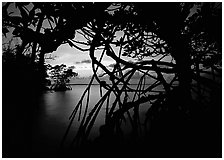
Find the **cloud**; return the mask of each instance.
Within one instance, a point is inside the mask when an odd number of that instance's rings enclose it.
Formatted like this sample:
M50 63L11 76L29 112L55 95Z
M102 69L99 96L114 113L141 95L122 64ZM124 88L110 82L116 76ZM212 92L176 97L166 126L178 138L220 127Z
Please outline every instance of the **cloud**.
M75 62L75 64L80 64L83 63L81 64L85 63L87 64L91 63L91 60L87 59L86 60L82 60L82 61Z
M91 63L91 60L84 60L82 61L80 62L82 63Z
M107 66L113 68L114 68L115 64L111 64L109 65Z
M110 64L106 67L109 67L114 68L114 67L116 64L117 63L114 63ZM121 67L125 65L121 64L120 64Z
M77 67L73 66L71 66L67 68L71 69L75 69Z

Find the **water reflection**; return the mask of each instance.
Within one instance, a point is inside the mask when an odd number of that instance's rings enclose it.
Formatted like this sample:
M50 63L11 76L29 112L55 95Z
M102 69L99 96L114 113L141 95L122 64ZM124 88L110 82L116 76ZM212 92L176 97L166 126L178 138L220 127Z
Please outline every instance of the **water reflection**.
M49 92L51 91L45 93L40 97L39 106L37 117L36 124L34 128L33 148L34 152L42 152L47 153L56 152L59 148L60 143L68 125L69 121L69 117L73 110L75 106L78 102L87 85L73 85L71 90L63 92ZM100 126L104 123L105 119L105 114L106 110L104 106L98 115L89 137L92 140L96 138L99 134L99 130ZM89 108L91 110L100 98L99 87L98 85L93 85L91 88ZM76 118L70 131L67 140L67 142L71 141L76 133L79 126L79 123ZM131 130L130 124L126 123L122 126L127 132ZM148 107L141 107L140 112L144 113ZM116 98L112 95L109 102L112 102ZM85 106L85 98L82 105ZM84 112L85 107L83 107L82 110ZM131 94L129 98L132 98ZM102 91L105 93L105 90ZM149 104L142 104L145 105ZM141 117L144 118L144 116Z

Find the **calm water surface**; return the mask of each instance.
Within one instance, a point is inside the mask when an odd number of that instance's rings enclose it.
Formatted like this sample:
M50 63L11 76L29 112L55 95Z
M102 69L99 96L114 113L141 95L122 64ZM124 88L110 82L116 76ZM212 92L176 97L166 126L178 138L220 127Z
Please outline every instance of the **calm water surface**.
M39 106L37 114L36 122L34 126L33 145L33 150L36 152L44 152L48 153L57 151L59 147L60 143L68 125L69 121L69 117L79 100L87 86L88 85L72 85L72 90L67 91L63 92L48 92L44 93L40 98L39 102ZM99 113L94 126L90 134L89 138L93 140L95 138L99 135L99 127L104 123L105 119L105 112L106 110L104 106ZM99 90L99 85L94 85L91 87L90 100L90 104L89 109L93 108L95 104L96 104L100 97ZM79 123L76 118L71 129L71 131L68 136L67 142L71 141L76 133L79 126ZM145 113L145 112L150 104L142 104L146 106L141 108L140 112ZM126 123L123 127L127 129L124 130L128 131L130 128L130 124ZM115 98L113 95L110 99L112 103ZM82 105L85 106L85 100ZM84 112L85 107L82 108L83 112ZM134 95L129 95L132 96ZM145 117L140 117L143 118Z

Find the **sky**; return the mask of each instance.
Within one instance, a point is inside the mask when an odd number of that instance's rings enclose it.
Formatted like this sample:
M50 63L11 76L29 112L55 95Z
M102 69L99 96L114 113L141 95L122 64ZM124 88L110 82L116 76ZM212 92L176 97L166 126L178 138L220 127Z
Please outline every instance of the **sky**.
M61 44L63 45L59 46L57 50L49 54L53 57L55 58L46 60L46 63L48 63L52 65L62 64L62 63L68 66L75 66L75 67L74 71L77 72L79 77L88 77L92 75L93 74L92 70L92 66L91 59L89 55L89 51L85 51L85 52L79 50L73 47L73 49L70 45L66 44ZM104 56L102 60L102 64L103 64L106 66L108 66L115 63L115 61L111 58L107 56ZM85 41L82 36L81 37L79 33L76 33L75 40L80 41ZM100 55L101 57L102 50L96 50L95 53L95 57L99 59ZM126 57L122 57L122 59L129 61L131 60L134 61L134 59L132 58ZM115 35L119 38L122 34L121 32L117 32ZM116 54L117 53L118 53L119 48L117 48L112 46ZM86 47L84 48L89 48L87 47Z
M53 59L46 60L46 63L48 63L52 65L62 64L62 63L66 65L67 66L75 66L74 72L75 71L77 72L79 76L83 77L84 76L89 76L92 74L91 67L91 62L88 52L83 52L71 47L67 44L62 44L64 45L59 46L57 50L49 54L53 57L55 58Z
M52 65L62 64L62 63L66 65L67 66L75 66L74 72L75 71L76 71L80 77L87 77L92 75L92 65L90 56L88 51L84 52L81 51L75 48L70 47L68 44L64 44L60 46L59 46L57 50L51 53L50 53L52 57L55 57L52 59L46 60L46 63L48 63ZM104 57L102 63L107 66L111 64L115 63L115 61L109 58ZM99 57L100 55L101 54L96 52L96 57Z

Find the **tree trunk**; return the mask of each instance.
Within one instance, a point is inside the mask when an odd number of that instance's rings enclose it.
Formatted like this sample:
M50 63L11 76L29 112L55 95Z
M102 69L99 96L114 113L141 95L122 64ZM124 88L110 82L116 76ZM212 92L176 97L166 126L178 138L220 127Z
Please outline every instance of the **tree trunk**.
M35 63L36 51L37 46L37 42L33 42L32 52L31 57L31 63L34 64ZM37 26L36 33L39 34L40 32L40 30L42 26L44 18L45 17L41 16L39 22Z
M39 82L41 90L44 89L45 85L45 80L46 74L45 76L46 72L45 74L44 58L44 55L46 55L42 52L40 52L39 62L38 66L39 72Z
M183 36L184 37L179 37L175 40L177 41L173 43L173 57L175 58L177 67L177 72L179 80L179 89L180 93L177 98L178 98L177 100L181 102L184 106L188 105L191 99L191 83L192 79L191 72L191 64L190 53L187 42L187 38Z

